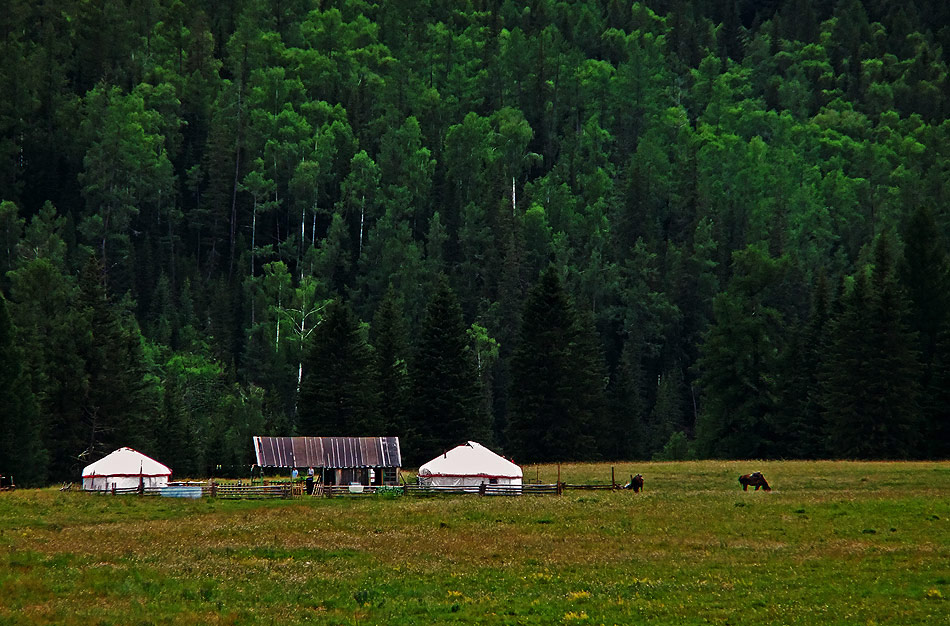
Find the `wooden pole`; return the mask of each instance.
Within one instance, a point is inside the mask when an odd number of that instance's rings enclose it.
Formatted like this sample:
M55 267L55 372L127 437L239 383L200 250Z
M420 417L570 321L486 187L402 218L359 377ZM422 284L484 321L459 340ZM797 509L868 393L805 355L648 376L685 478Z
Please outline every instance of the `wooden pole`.
M612 487L616 487L615 475L614 468L612 465L611 470L611 481Z

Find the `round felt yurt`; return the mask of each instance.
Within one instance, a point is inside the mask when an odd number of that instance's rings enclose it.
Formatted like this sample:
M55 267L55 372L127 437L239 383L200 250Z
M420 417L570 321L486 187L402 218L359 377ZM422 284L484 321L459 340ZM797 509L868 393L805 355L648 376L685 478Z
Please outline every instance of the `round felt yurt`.
M421 485L437 487L459 487L476 491L481 484L507 486L514 485L521 486L523 479L523 472L520 466L505 458L476 442L470 441L446 452L418 468L418 477Z
M89 491L110 491L114 489L133 489L141 486L147 489L160 488L166 486L173 471L163 464L131 448L123 447L84 468L82 474L82 489Z

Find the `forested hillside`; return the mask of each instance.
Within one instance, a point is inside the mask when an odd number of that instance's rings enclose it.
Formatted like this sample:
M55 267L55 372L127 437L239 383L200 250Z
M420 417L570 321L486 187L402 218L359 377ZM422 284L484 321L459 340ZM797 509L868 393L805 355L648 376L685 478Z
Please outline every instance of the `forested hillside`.
M950 97L946 50L950 50L950 4L942 0L678 0L559 2L236 0L6 0L0 21L0 470L28 483L75 478L77 469L115 447L127 444L159 458L182 476L241 471L252 463L251 434L400 435L408 466L472 437L522 462L655 457L893 458L950 456L950 268L945 241L950 227Z

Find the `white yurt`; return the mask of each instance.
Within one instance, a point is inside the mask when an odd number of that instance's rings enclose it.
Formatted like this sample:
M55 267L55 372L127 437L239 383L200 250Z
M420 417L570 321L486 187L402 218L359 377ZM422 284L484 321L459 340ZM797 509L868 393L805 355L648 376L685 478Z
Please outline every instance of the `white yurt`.
M419 484L429 486L457 487L470 488L474 491L483 483L490 485L521 485L523 477L522 469L514 463L476 442L470 441L446 452L421 466L418 472Z
M113 487L120 489L138 488L141 483L147 489L165 487L173 471L163 464L131 448L123 447L85 467L82 473L82 490L99 491L111 491Z

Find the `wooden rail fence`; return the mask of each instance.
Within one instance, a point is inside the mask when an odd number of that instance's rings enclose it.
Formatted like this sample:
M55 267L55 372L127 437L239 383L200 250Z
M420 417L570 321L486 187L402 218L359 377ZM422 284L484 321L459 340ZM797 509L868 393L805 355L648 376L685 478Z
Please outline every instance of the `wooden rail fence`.
M489 496L549 495L555 495L559 493L557 484L492 485L488 483L477 486L444 486L406 485L402 487L407 495L427 497L432 496L458 494Z
M312 497L366 497L389 496L434 497L445 495L514 496L559 495L568 490L616 490L622 487L616 484L570 484L566 483L540 484L527 483L520 485L502 485L482 484L478 486L440 486L418 485L382 486L348 485L315 485ZM308 497L303 485L285 482L251 485L212 482L208 483L197 483L190 485L195 489L200 488L201 496L226 499L285 499L301 497ZM162 495L162 487L146 488L140 486L129 488L112 488L91 493L119 495L123 494Z
M618 484L572 484L562 483L562 490L617 490L622 489L622 486Z
M202 495L226 499L284 499L292 497L293 491L292 486L288 483L269 485L237 485L212 483L202 489Z

